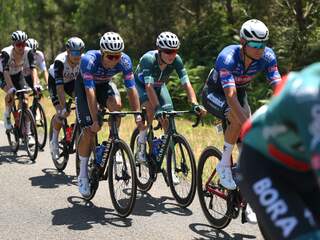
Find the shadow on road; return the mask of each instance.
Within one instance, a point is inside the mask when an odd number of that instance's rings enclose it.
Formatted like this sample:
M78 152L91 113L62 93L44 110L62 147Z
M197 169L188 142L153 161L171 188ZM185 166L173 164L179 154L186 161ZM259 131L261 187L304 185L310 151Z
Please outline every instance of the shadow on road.
M42 169L43 174L45 175L28 178L30 179L32 187L33 186L38 186L41 188L57 188L61 185L66 185L70 186L76 184L76 178L75 176L67 175L63 172L60 172L53 168L44 168L46 169Z
M133 215L144 216L150 216L155 213L162 213L167 214L169 213L181 216L188 216L192 215L192 211L187 208L182 208L177 204L174 202L167 202L168 200L170 201L174 201L174 198L170 197L163 196L159 198L152 197L149 193L143 193L139 191L137 193L137 197L134 209L132 213Z
M5 164L5 163L8 164L16 163L21 164L27 164L31 165L35 163L29 159L29 157L25 151L24 150L22 155L20 150L16 154L12 152L9 146L0 146L0 165Z
M115 214L113 209L98 207L95 206L92 202L88 202L81 198L76 196L72 196L68 198L68 202L72 204L72 206L67 208L52 211L53 218L51 223L54 225L66 225L69 229L76 230L86 230L92 228L94 224L98 224L105 225L109 224L118 227L130 227L132 224L132 218L122 218Z
M253 235L249 235L234 233L231 235L222 230L220 230L216 229L209 225L198 223L194 223L189 225L189 228L194 232L201 236L193 238L195 240L206 240L221 239L236 240L255 239L257 238Z

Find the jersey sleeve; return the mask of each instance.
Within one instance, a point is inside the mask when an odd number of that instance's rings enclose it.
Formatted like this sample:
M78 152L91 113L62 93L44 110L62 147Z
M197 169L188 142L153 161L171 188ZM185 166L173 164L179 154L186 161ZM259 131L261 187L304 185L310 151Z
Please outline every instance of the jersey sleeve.
M266 69L266 77L268 81L271 86L276 85L281 81L281 76L278 69L277 61L276 56L272 49L268 48L268 51L266 51L265 56L266 62L267 60Z
M54 65L54 71L55 81L57 86L60 85L64 84L63 75L64 68L64 64L60 61L59 60L55 60Z
M181 84L183 85L190 82L187 72L185 68L182 60L180 56L178 55L177 54L175 61L174 66L175 64L175 69L179 77Z
M121 57L120 64L121 65L123 74L124 82L125 87L128 89L135 87L135 82L134 78L132 62L129 56L125 55L124 55Z
M223 88L236 87L235 80L233 75L232 72L234 64L233 54L222 54L220 55L219 55L216 61L216 69L218 72L220 81Z
M38 53L37 51L38 57L38 66L41 71L45 71L47 69L44 55L43 53L39 51Z
M85 88L95 88L94 74L95 68L95 61L96 59L94 55L86 54L85 55L81 57L80 70L81 74L83 78Z
M139 65L140 68L143 76L143 80L145 84L154 84L154 79L152 75L153 63L153 56L152 56L149 54L145 54L141 59Z
M27 54L27 58L29 63L30 68L32 69L36 67L35 55L34 54L32 50L30 49Z

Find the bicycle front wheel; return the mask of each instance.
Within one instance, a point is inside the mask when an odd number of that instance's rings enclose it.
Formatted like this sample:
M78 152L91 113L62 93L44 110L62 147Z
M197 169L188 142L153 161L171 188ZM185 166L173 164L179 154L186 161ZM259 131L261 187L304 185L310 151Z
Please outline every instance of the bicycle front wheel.
M196 189L196 166L195 162L194 155L189 144L185 138L181 135L177 134L172 137L172 140L169 144L168 152L167 157L167 172L169 184L172 193L174 197L181 207L185 207L189 206L192 202L194 198Z
M226 197L228 193L219 183L219 179L216 173L216 166L220 160L222 154L217 148L213 147L208 147L201 153L198 165L197 186L198 194L201 207L207 219L214 228L218 229L222 229L226 227L230 223L231 219L229 216L228 211L227 199Z
M44 110L42 106L38 101L33 107L31 107L33 115L34 116L37 130L38 138L39 149L41 150L45 147L47 139L47 123L46 116Z
M139 162L136 158L135 159L135 164L137 185L139 189L143 192L146 192L150 190L154 182L151 176L151 171L150 166L148 162L144 163ZM135 156L135 151L137 151L136 147L138 142L139 133L139 129L137 128L136 127L132 134L130 142L130 147L134 155ZM146 155L148 157L150 156L147 152Z
M29 109L25 109L21 111L19 122L20 122L20 127L24 143L29 157L31 161L35 161L37 157L38 153L38 144L37 131L34 118L32 113Z
M114 146L110 155L109 160L108 170L109 184L109 189L113 205L116 210L121 217L127 217L131 213L135 203L137 188L136 181L135 166L133 158L132 152L129 147L124 141L119 139L120 140L115 140Z
M58 171L62 171L66 168L69 157L68 147L68 143L66 141L66 128L63 126L60 130L58 136L59 157L58 159L54 159L52 156L52 160L55 166ZM51 144L53 132L53 121L55 117L56 116L53 116L50 123L49 136L49 140Z
M11 129L7 129L6 132L7 137L9 145L10 145L11 151L16 154L19 148L19 129L18 125L15 124ZM11 112L10 115L10 121L11 123L15 123L15 120L13 112Z

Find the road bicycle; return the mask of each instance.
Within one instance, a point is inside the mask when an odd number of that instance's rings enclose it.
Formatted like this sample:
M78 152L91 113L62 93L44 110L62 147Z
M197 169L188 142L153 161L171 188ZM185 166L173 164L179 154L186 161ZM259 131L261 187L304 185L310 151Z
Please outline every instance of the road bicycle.
M197 187L200 204L206 218L215 229L222 229L228 226L232 219L236 219L241 214L241 223L247 223L245 212L247 206L246 202L241 194L239 187L234 190L229 190L225 188L220 184L220 180L216 171L216 166L221 159L222 155L221 151L217 148L213 146L209 146L204 149L199 158L197 178ZM233 177L236 183L238 182L238 169L237 164L233 162L233 158L231 156L231 169ZM221 131L225 131L227 124L226 120L218 127ZM263 236L265 237L264 231L258 221L258 225Z
M80 127L77 121L77 119L75 119L75 121L69 125L68 122L67 118L58 117L61 122L62 126L59 133L58 138L59 154L59 158L57 159L52 159L55 166L58 171L62 171L66 168L69 158L70 154L72 154L76 152L77 142L78 139L80 134ZM66 104L66 109L69 113L73 110L75 110L75 106L72 106L73 100L69 99ZM53 118L54 120L56 115L54 115L51 120L49 134L49 141L51 142L53 131Z
M152 123L148 126L146 154L146 162L142 162L136 159L136 166L137 184L139 189L144 192L149 191L156 180L158 173L162 173L164 179L171 191L178 204L182 207L186 207L190 205L194 199L196 188L196 165L194 155L190 145L183 135L178 134L175 123L175 117L185 114L196 114L192 111L171 111L169 112L164 112L163 116L168 118L169 123L167 132L159 139L155 137L154 132L157 128L153 128ZM130 146L133 152L135 152L139 134L139 130L136 128L133 132L131 137ZM166 155L166 166L163 166L163 162ZM197 126L200 118L197 118ZM179 179L174 181L173 178Z
M91 194L87 197L85 197L86 200L90 200L94 197L99 185L100 181L108 179L110 194L113 206L121 217L126 217L131 213L135 203L137 187L136 182L136 175L133 155L131 150L127 143L119 137L117 125L117 119L129 115L141 114L141 111L115 112L107 112L104 110L99 112L100 123L108 121L108 119L103 119L103 116L107 115L109 116L110 134L107 140L98 145L97 137L95 137L94 143L91 147L91 152L88 163L88 169L89 182L91 190ZM103 150L101 159L97 160L97 147L101 147L103 144ZM79 169L80 163L79 157L77 157L77 169ZM80 139L83 135L83 131L80 136Z
M7 130L6 131L7 138L11 149L16 154L20 145L20 140L24 145L30 160L35 161L38 154L38 142L36 125L35 120L33 114L25 102L26 98L25 94L33 90L28 88L26 89L17 90L13 99L14 99L10 113L10 122L14 124L12 128ZM19 101L17 106L16 101Z

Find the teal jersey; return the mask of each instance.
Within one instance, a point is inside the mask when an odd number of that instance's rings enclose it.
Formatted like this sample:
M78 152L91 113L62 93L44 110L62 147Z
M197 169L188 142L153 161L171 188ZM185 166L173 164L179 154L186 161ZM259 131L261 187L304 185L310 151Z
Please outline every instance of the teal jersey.
M281 89L271 100L269 104L261 107L252 117L252 119L244 124L243 133L244 135L243 142L257 150L271 159L298 171L307 171L313 168L316 170L318 176L320 176L320 63L312 65L297 73L290 73L287 81L279 86Z
M140 58L139 64L135 73L135 80L139 85L139 83L144 85L147 84L152 84L156 87L160 87L162 84L167 83L172 72L175 70L178 75L180 80L182 84L189 82L189 78L187 74L186 70L183 64L181 57L177 54L175 59L172 64L167 65L165 69L161 71L159 64L159 53L157 50L153 50L146 53Z

